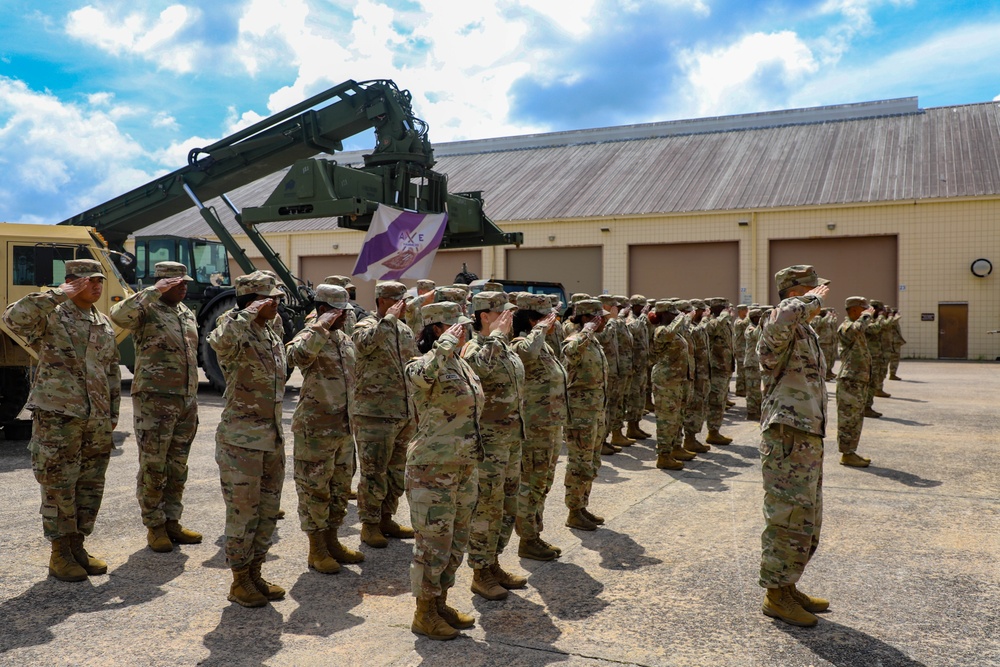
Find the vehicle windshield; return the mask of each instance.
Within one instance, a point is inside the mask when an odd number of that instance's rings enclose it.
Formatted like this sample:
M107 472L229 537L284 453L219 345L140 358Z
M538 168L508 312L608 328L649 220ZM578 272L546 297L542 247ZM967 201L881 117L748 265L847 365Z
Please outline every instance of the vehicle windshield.
M193 264L196 280L200 283L218 286L230 286L229 264L225 247L221 244L215 242L201 241L194 241L192 244Z

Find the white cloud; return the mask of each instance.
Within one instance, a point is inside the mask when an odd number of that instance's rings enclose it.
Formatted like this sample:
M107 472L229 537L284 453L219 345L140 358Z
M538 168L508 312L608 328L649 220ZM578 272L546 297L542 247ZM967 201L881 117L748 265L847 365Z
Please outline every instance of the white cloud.
M774 101L776 96L784 98L784 87L798 84L817 71L818 65L810 49L793 31L783 31L774 33L756 33L748 34L732 45L707 51L684 51L678 60L687 75L688 93L693 103L692 110L696 116L723 115L761 109L761 105Z
M118 19L116 12L99 9L90 4L67 15L66 30L68 35L116 56L124 54L138 56L156 64L160 68L182 73L192 72L194 65L194 57L198 50L188 45L176 43L185 26L197 20L200 11L181 5L170 5L154 17L134 12Z

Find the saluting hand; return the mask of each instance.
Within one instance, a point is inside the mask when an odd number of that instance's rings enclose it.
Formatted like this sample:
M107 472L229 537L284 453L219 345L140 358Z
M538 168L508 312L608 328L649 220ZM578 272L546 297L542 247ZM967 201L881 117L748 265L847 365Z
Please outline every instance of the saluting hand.
M332 309L325 312L318 318L317 322L326 329L330 330L339 319L343 315L344 311L339 309Z
M557 320L557 314L553 311L546 315L538 322L537 326L542 327L546 331L551 331Z
M155 283L154 286L162 295L174 287L184 282L184 277L172 277L170 278L162 278Z
M244 311L255 315L264 307L270 304L274 300L270 298L264 298L256 300L244 308Z
M582 328L583 332L591 333L595 332L600 325L603 321L603 316L598 315L594 317L591 321L586 323Z
M59 288L65 295L71 299L75 296L79 294L87 288L89 283L89 278L81 277L61 284Z
M493 323L489 332L499 331L504 334L509 335L512 328L513 310L505 310L500 315Z
M820 285L810 290L806 293L815 295L823 301L829 293L829 285Z
M450 326L444 333L454 336L458 341L458 346L461 347L465 341L465 334L466 332L465 325L457 323Z
M401 300L394 303L386 312L386 316L391 315L397 318L400 318L406 308L406 304L405 300Z

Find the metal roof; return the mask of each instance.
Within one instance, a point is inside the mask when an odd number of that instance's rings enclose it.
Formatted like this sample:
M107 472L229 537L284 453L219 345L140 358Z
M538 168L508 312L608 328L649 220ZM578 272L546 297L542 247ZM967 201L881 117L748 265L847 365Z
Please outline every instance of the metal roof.
M520 221L885 202L1000 195L1000 103L994 102L919 110L914 97L868 103L514 137L435 144L436 170L447 173L451 192L483 190L487 213L497 221ZM142 234L167 233L196 236L212 234L194 208L148 228ZM282 171L230 193L236 206L261 204L279 183ZM266 232L325 230L336 228L335 218L271 223L261 229ZM241 233L228 210L217 200L211 202L233 233ZM340 164L360 164L361 151L336 155Z

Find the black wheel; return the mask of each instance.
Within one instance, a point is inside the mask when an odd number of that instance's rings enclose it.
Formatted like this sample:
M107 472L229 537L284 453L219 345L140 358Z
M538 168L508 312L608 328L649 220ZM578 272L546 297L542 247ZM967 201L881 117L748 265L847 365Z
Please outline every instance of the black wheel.
M225 380L215 352L208 343L208 336L214 328L218 319L222 314L236 306L235 296L229 296L221 299L212 305L199 330L199 360L212 388L221 393L225 391Z
M0 427L16 420L18 415L26 403L30 389L30 381L27 367L1 367L0 372Z

